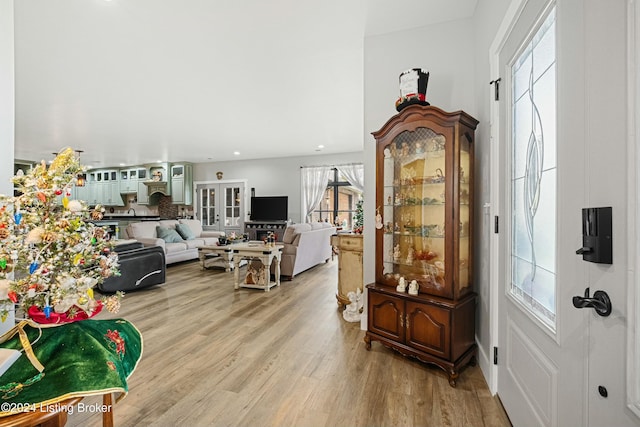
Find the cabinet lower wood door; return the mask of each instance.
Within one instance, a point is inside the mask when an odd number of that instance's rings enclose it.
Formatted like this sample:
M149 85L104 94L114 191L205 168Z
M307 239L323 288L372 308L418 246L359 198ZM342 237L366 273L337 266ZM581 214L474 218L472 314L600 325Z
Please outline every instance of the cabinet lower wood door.
M400 342L404 342L405 332L404 321L405 315L404 300L387 295L370 292L368 302L369 300L368 330L386 338Z
M399 292L386 286L367 285L368 293L368 329L364 337L367 349L371 349L371 342L376 341L406 356L414 357L426 363L437 365L448 373L450 385L455 386L460 370L469 363L475 363L477 351L474 334L475 303L476 297L474 293L458 301L439 299L423 294L414 296Z
M450 349L451 323L450 318L451 314L450 310L427 304L408 301L406 303L406 340L407 344L415 348L446 359L450 358Z

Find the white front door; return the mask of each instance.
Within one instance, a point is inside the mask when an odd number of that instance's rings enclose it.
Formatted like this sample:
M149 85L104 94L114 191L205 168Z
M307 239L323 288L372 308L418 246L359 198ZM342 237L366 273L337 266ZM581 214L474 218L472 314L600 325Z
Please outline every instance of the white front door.
M222 183L196 183L196 212L205 230L225 231L225 235L229 236L233 233L240 234L244 233L245 201L245 187L244 182L226 182Z
M500 220L497 252L499 329L498 338L498 394L514 426L610 426L639 425L640 421L627 406L626 358L627 308L627 150L628 134L627 121L626 2L591 0L521 0L499 50L500 93L497 141L499 155L495 156L500 186L494 198ZM611 264L586 262L575 252L583 246L582 208L611 207L613 219L613 259ZM592 308L575 308L573 296L583 296L587 287L592 298L596 290L605 291L611 299L613 312L604 318Z

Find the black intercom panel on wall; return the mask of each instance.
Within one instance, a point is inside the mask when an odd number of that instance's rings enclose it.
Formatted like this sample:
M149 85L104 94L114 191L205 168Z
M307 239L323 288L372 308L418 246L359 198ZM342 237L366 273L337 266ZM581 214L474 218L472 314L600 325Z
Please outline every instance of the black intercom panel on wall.
M582 215L583 246L575 252L583 255L583 260L596 263L612 264L612 207L600 207L598 208L582 208Z

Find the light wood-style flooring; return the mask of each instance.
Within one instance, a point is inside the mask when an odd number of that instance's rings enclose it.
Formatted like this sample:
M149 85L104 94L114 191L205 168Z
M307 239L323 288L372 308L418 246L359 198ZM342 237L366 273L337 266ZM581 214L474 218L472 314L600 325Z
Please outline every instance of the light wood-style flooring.
M233 274L220 269L201 270L198 261L169 266L165 285L126 294L119 315L102 314L97 318L122 317L132 322L144 335L144 350L140 364L129 379L129 394L114 407L114 421L117 426L511 426L498 400L491 395L478 366L462 370L455 389L450 387L444 371L397 354L374 341L371 351L366 351L360 324L344 322L336 302L337 259L305 272L269 292L251 289L233 290ZM76 412L69 416L68 426L101 426L101 414ZM102 403L101 397L88 397L84 403Z

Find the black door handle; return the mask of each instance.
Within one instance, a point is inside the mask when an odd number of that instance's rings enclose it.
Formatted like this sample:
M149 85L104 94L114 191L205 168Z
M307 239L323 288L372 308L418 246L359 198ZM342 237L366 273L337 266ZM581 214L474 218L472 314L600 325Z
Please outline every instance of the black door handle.
M576 250L576 254L589 254L593 252L592 248L588 247L583 247Z
M601 316L605 317L609 316L612 310L611 302L608 294L604 291L599 290L594 293L593 298L589 298L589 288L585 289L584 297L574 296L572 300L575 308L583 308L587 307L592 308Z

